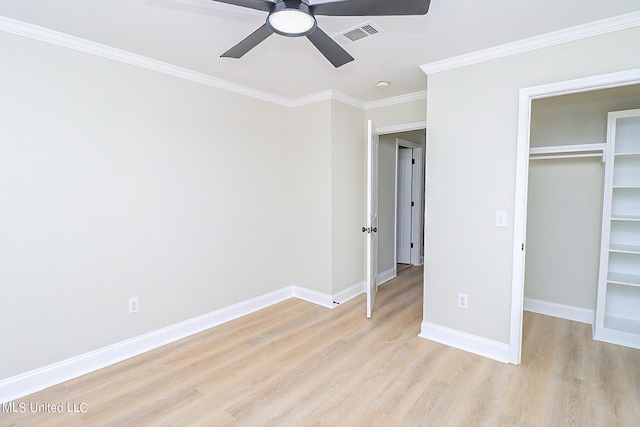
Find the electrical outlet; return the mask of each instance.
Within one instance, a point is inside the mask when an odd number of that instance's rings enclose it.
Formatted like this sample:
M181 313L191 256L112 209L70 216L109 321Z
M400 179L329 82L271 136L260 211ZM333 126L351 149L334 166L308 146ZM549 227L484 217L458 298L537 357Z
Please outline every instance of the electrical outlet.
M133 297L135 298L130 298L128 301L129 314L136 313L139 311L139 298L137 297Z
M459 293L458 296L458 307L460 308L467 309L468 307L468 295L466 294Z

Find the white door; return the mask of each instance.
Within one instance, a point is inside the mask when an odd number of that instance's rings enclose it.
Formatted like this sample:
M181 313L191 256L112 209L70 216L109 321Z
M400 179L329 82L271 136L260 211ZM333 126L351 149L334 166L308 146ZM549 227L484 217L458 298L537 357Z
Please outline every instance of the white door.
M367 223L363 230L366 234L366 282L367 304L367 318L371 317L377 291L378 249L377 226L378 228L378 168L379 138L371 120L369 120L368 125L367 158Z
M396 227L396 262L406 264L411 262L412 213L412 170L413 150L409 148L399 148L398 152L397 179Z

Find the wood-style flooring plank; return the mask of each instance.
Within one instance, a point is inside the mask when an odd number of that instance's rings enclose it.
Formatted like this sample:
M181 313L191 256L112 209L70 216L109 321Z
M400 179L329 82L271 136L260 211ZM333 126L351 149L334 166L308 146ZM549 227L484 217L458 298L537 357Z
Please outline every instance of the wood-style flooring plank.
M0 426L259 426L439 426L597 426L640 427L640 351L591 340L590 325L525 312L522 360L521 366L507 365L417 337L422 319L422 268L413 267L399 271L399 277L380 287L372 320L365 317L365 296L358 297L332 310L297 299L291 299L163 347L24 398L13 403L87 403L86 413L0 413Z

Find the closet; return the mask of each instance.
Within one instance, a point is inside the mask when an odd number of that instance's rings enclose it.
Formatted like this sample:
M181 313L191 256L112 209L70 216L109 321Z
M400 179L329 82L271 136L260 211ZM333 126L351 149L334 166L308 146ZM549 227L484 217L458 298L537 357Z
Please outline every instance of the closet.
M617 272L629 276L635 274L632 266L640 266L640 239L640 221L634 221L629 218L610 220L605 219L608 165L616 165L607 159L610 153L608 112L620 111L640 108L640 85L635 85L534 100L532 104L530 150L524 302L525 310L592 324L594 328L594 338L634 346L634 339L612 341L609 331L621 319L626 326L625 335L640 324L640 282L615 280ZM640 146L634 148L633 142L624 142L624 153L620 152L616 158L619 169L611 171L612 177L617 183L611 186L614 213L631 215L636 207L640 208L640 154ZM610 265L612 274L607 273L608 293L603 294L600 268L604 246L607 248L607 270ZM612 245L603 241L604 229L610 230ZM627 124L622 133L633 133Z
M640 109L622 111L610 112L608 118L602 231L599 280L595 322L593 338L617 344L640 348Z

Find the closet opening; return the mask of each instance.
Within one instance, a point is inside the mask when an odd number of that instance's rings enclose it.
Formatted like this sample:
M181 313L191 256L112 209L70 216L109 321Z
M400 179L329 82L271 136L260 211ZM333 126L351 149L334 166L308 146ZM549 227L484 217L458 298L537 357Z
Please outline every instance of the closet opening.
M607 138L607 116L609 112L640 108L640 85L635 85L532 100L527 212L527 234L525 264L524 310L592 324L595 314L600 258L605 165L603 157Z
M521 360L523 328L523 310L530 311L590 324L594 323L599 280L605 165L602 157L606 152L608 112L640 108L640 69L623 72L520 89L520 96L516 182L516 201L514 213L514 242L511 330L509 350L509 363L519 364Z

